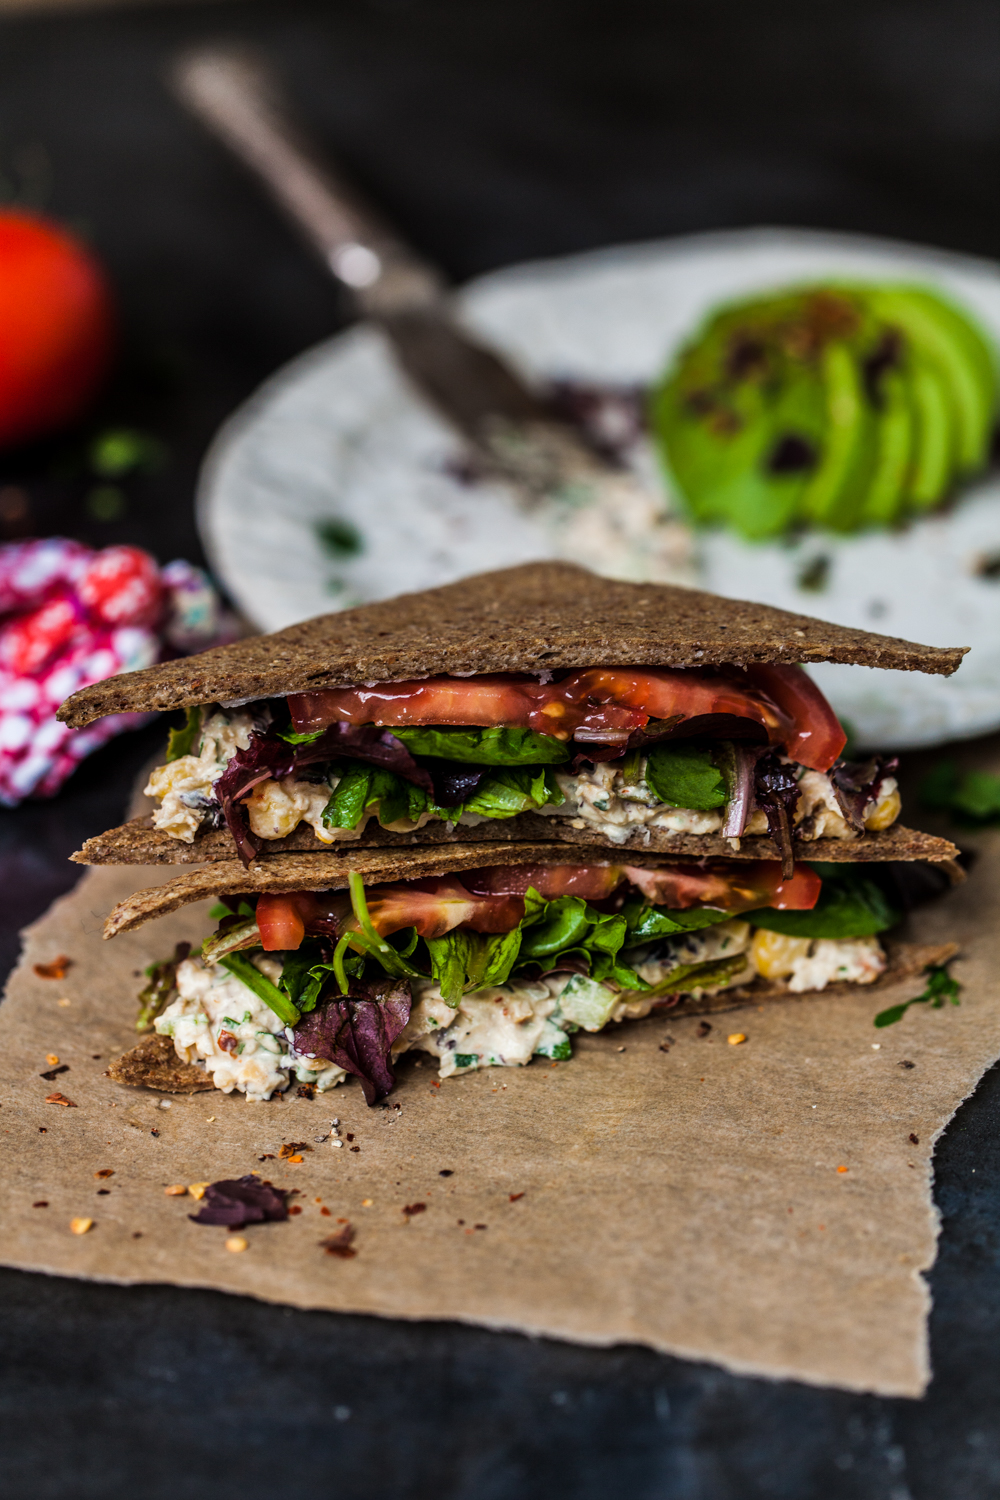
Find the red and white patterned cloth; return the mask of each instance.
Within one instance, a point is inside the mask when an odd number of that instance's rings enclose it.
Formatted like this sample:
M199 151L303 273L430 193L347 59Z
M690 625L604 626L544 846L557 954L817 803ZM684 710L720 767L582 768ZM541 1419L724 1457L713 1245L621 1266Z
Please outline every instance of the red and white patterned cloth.
M52 796L86 756L119 733L149 721L150 715L126 714L108 716L83 730L72 730L54 717L59 704L75 690L118 673L144 667L166 658L204 649L231 633L210 580L203 571L180 559L160 568L148 552L124 545L96 552L72 540L53 538L0 546L0 805L13 806L28 796Z

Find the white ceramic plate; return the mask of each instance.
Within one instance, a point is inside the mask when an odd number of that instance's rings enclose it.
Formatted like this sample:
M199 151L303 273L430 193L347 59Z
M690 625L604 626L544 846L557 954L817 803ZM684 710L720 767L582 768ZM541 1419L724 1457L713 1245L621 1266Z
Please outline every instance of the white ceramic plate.
M279 372L223 427L207 458L199 495L200 528L213 565L241 608L266 631L336 608L446 582L469 573L549 555L550 544L498 485L464 484L455 474L462 448L450 429L402 378L380 333L359 326L307 353ZM701 580L708 588L935 645L968 645L974 649L954 679L827 665L816 669L817 678L864 745L906 749L1000 728L1000 579L989 576L1000 569L1000 481L992 477L968 489L951 509L899 532L844 538L813 534L791 545L747 545L727 533L702 534L697 541ZM682 341L716 302L798 281L843 275L935 283L969 308L1000 345L1000 270L988 263L903 245L805 231L761 230L722 233L609 250L505 270L470 283L459 296L463 318L532 378L633 385L652 382ZM821 591L801 586L802 575L826 570ZM332 525L332 547L320 545L317 528ZM652 473L647 452L636 459ZM980 571L995 557L997 570Z

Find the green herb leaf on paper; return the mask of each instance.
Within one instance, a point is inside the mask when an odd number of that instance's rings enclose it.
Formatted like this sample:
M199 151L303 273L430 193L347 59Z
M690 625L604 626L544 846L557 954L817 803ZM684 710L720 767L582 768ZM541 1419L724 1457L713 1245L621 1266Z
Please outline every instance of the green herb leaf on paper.
M929 1003L933 1009L941 1009L948 999L954 1005L960 1005L960 985L948 972L947 966L929 966L925 972L929 975L928 982L923 992L909 1001L890 1007L878 1013L874 1019L875 1028L884 1028L899 1021L912 1004Z

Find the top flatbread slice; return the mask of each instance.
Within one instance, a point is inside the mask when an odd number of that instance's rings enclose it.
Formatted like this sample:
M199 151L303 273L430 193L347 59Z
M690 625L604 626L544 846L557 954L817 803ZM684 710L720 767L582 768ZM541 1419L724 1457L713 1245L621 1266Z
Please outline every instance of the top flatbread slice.
M721 664L837 662L949 675L957 669L967 648L937 648L824 622L774 608L665 585L624 583L600 577L570 563L545 562L479 575L456 583L324 616L196 655L107 679L73 694L59 709L59 718L77 728L110 713L172 709L217 702L229 705L298 692L435 675L522 672L605 665L695 668Z

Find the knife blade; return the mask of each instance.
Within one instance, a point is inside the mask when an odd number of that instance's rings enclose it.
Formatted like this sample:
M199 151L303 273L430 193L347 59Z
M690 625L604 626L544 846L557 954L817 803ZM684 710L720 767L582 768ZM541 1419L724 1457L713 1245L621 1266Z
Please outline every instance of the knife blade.
M328 160L323 159L293 119L266 64L247 53L229 48L203 48L181 55L171 69L171 82L179 99L253 171L318 252L330 271L352 296L358 311L384 329L401 369L476 451L476 471L510 485L518 504L546 533L553 555L580 562L609 577L689 584L695 582L690 532L668 509L664 495L625 468L615 466L588 444L576 429L554 418L543 398L496 352L476 340L458 321L446 282L440 271L407 245Z

